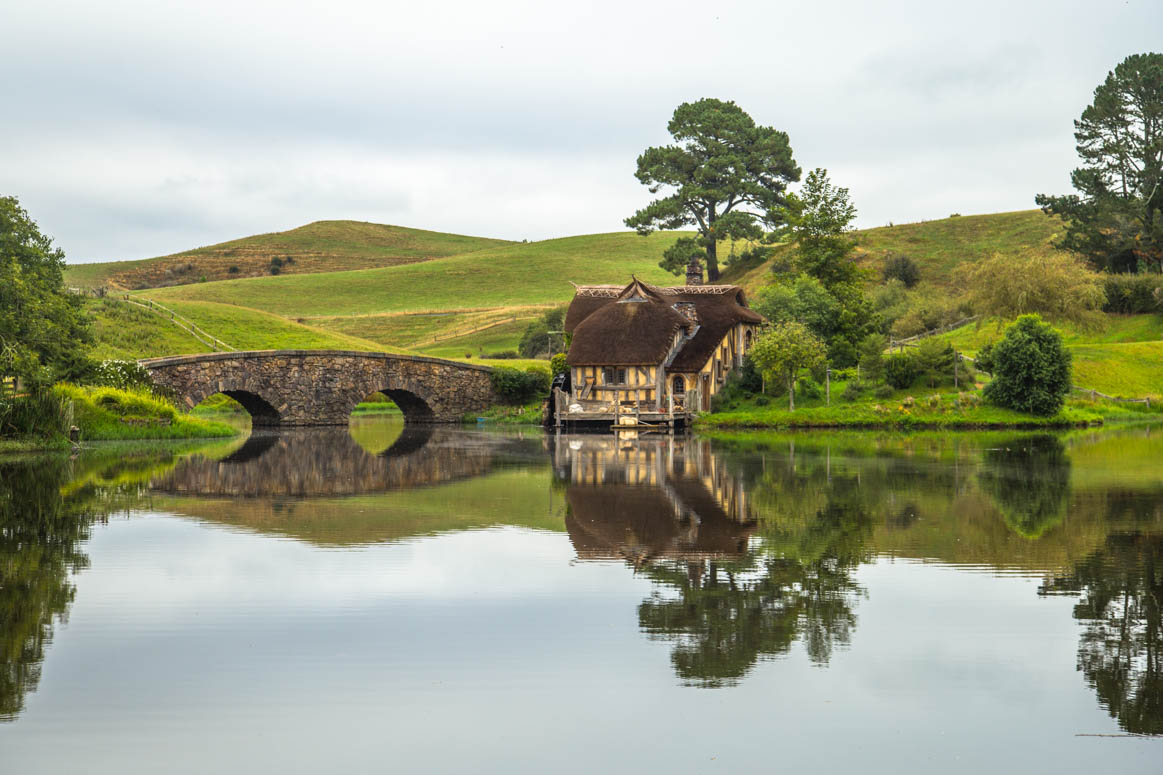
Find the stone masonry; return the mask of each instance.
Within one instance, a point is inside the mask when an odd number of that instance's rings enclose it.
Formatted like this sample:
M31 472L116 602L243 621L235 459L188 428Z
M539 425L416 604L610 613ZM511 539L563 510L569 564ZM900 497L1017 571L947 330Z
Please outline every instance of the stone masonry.
M488 367L424 357L371 352L339 351L284 350L217 353L149 359L140 362L152 373L155 383L173 390L180 402L192 407L214 393L222 392L238 400L249 411L256 426L346 425L353 408L368 395L381 390L400 406L408 422L458 422L467 413L482 410L496 402Z

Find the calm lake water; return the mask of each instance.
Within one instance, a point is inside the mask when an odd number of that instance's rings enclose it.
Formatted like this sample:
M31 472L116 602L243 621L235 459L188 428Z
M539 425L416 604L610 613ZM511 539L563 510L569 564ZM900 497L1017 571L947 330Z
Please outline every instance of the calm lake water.
M768 434L640 440L450 429L406 430L396 421L360 420L352 428L252 435L243 440L146 452L120 446L0 465L0 773L417 772L1114 772L1163 772L1163 429L1141 428L1064 434Z

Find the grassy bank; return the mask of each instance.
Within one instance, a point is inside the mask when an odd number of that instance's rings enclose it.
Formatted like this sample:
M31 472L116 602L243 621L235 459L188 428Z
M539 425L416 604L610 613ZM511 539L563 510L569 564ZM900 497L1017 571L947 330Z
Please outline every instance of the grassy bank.
M147 392L125 391L106 387L86 388L68 384L60 384L53 388L55 394L72 401L73 422L80 429L82 440L182 439L228 437L239 432L229 424L193 417L179 412L169 403Z
M864 428L908 429L915 428L961 429L1018 429L1083 427L1111 422L1163 421L1163 411L1158 407L1148 409L1141 405L1124 405L1101 401L1071 400L1057 414L1047 417L1032 416L984 404L976 394L943 393L926 395L909 401L907 397L874 402L834 403L830 406L812 405L789 411L785 404L760 406L754 404L701 416L694 426L700 429L766 428Z
M522 406L496 405L480 412L469 413L463 418L465 423L476 423L481 422L489 424L512 425L540 425L542 420L542 407L543 399L537 399L536 401Z

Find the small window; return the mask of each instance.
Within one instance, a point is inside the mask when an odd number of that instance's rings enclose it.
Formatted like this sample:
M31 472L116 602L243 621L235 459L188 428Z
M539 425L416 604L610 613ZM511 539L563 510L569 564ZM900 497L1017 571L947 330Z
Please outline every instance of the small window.
M672 381L672 391L674 395L685 395L685 379L681 376L675 376Z
M625 384L627 372L625 368L604 367L603 372L603 380L605 384Z

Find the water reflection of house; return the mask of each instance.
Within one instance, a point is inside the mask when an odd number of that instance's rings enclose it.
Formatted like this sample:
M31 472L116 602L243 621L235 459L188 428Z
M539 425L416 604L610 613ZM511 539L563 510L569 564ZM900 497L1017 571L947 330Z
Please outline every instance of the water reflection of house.
M689 561L741 555L746 549L754 524L742 483L730 476L705 441L669 437L625 443L609 437L564 437L555 447L555 468L567 481L566 496L569 508L565 523L578 556L584 559L627 559L636 565L657 557L681 558Z
M566 314L565 329L572 337L568 357L571 381L570 392L559 394L557 416L563 424L609 420L630 411L644 421L685 421L691 413L706 409L732 369L741 365L763 319L748 307L743 289L730 285L701 285L701 276L689 275L686 287L656 287L635 279L625 287L602 285L579 286Z

